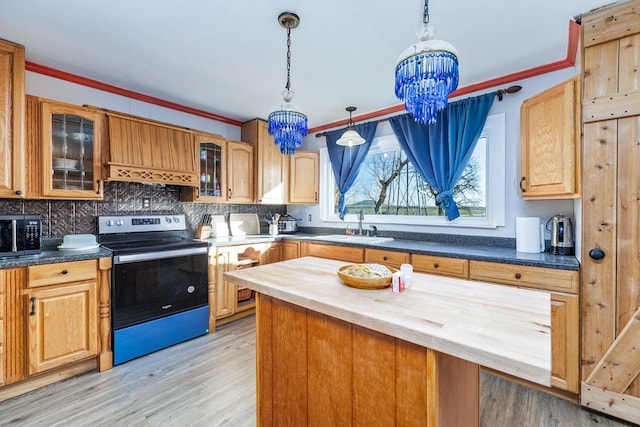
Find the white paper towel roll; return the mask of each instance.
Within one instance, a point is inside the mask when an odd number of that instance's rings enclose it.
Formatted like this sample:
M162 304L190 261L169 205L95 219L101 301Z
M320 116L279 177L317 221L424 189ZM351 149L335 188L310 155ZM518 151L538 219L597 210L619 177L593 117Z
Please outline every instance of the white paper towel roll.
M540 217L516 217L516 249L518 252L539 253L541 245L540 226Z

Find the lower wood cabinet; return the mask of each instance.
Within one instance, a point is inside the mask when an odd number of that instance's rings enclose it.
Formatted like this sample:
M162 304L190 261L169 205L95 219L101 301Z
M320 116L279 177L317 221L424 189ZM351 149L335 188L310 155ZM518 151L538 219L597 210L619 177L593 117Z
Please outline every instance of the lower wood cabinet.
M213 293L211 293L211 282L210 286L210 310L214 319L210 320L210 331L214 332L216 323L222 324L253 314L255 310L255 296L253 292L247 289L243 289L234 284L224 280L224 273L230 271L281 261L281 242L275 242L253 244L229 246L220 246L215 249L215 255L210 255L210 278L213 277Z
M402 252L397 252L386 250L372 249L366 248L364 255L364 262L369 263L375 263L393 267L398 268L403 264L410 262L410 254Z
M29 290L26 294L27 304L29 308L27 333L28 351L28 374L32 375L96 355L98 350L98 339L97 335L98 323L98 307L96 295L97 284L95 280L65 285L59 285Z
M300 256L300 241L284 240L282 243L282 248L281 259L282 261L299 258Z
M551 330L552 352L552 387L557 390L564 391L576 394L579 392L579 365L580 361L579 322L579 296L571 292L578 289L579 271L564 270L475 261L470 261L470 279L522 287L526 287L551 291ZM569 292L559 292L555 290L565 290Z
M111 313L110 274L112 258L95 259L4 269L0 269L0 386L0 401L66 378L97 368L101 371L112 368L113 364L111 341Z
M281 255L282 247L282 242L274 242L265 244L265 247L261 257L260 264L268 264L281 261L282 257Z
M469 260L465 259L453 258L437 256L433 256L416 254L411 254L411 262L415 272L421 272L465 279L469 279Z
M308 242L305 246L305 250L300 253L300 257L307 256L313 256L343 261L347 262L360 263L364 262L364 249L362 248L333 245L320 243Z
M33 266L27 267L27 289L25 293L25 301L27 312L27 331L28 355L27 374L31 375L97 355L98 349L98 311L97 282L98 274L95 260L82 261Z

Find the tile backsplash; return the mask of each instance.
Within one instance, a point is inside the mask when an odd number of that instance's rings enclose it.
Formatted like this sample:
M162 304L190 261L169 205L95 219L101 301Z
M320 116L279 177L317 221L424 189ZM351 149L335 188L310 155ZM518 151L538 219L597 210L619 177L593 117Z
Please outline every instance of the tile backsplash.
M100 201L36 200L0 199L0 214L41 214L43 224L43 236L48 237L63 236L69 234L95 233L95 217L99 215L140 214L185 214L188 230L194 230L203 214L207 213L227 216L231 213L257 213L261 221L261 228L265 234L268 226L263 220L269 219L269 213L286 214L286 205L268 205L209 203L196 203L180 202L180 187L123 182L104 182L104 200ZM143 207L143 199L150 199L149 208Z

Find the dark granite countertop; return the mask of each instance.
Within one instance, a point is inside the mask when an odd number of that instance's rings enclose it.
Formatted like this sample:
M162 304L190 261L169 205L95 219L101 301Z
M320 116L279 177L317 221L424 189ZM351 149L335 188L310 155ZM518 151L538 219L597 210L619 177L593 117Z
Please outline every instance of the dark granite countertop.
M335 245L379 249L435 256L442 256L492 262L579 271L580 266L579 262L575 256L558 256L547 253L529 253L517 252L514 248L508 247L461 244L458 240L451 243L420 240L397 239L383 241L361 242L335 241L329 236L306 233L273 236L267 235L257 235L207 240L210 247L263 243L287 239L298 240L305 240ZM99 258L112 256L108 249L99 248L81 252L64 252L53 249L43 250L41 254L28 256L0 258L0 268L7 268L65 262Z
M346 246L381 249L427 255L448 257L520 265L579 271L580 265L575 256L559 256L548 253L529 253L517 252L514 247L484 246L468 244L462 244L456 240L452 243L402 239L396 239L384 241L360 242L337 241L328 236L306 233L299 233L279 236L259 235L242 237L234 237L208 240L210 247L260 243L286 239L305 240L341 246Z
M65 262L100 258L112 256L111 251L100 247L100 248L84 251L72 252L53 250L43 250L41 254L16 257L8 257L0 258L0 268L6 268L21 267L35 265L51 264Z

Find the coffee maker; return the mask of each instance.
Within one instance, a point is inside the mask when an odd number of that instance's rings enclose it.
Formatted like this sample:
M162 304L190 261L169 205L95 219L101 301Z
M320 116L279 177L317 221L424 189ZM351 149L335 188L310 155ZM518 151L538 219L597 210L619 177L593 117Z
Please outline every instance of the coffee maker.
M555 255L574 255L575 251L574 250L573 227L571 219L563 213L551 217L547 223L547 230L548 228L548 223L551 222L551 253Z

